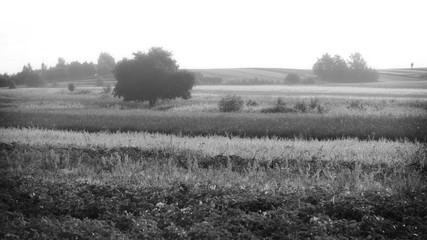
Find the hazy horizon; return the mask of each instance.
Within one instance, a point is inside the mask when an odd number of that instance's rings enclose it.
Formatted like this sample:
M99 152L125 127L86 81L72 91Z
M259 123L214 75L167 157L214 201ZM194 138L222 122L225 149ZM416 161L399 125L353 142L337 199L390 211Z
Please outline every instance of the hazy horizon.
M25 64L29 63L35 68L40 68L41 62L53 67L60 56L67 61L96 62L100 52L108 52L118 61L125 57L131 57L133 52L146 51L151 47L158 46L173 52L174 56L181 68L190 69L242 68L278 68L311 69L316 59L326 52L332 55L338 54L347 59L351 53L360 52L367 61L369 66L379 69L400 68L409 68L412 61L415 68L427 67L427 35L424 30L427 17L424 12L427 6L423 0L395 1L338 1L334 0L320 1L186 1L128 1L51 1L47 0L38 1L16 0L0 2L0 8L4 11L0 17L0 73L14 73L20 71Z

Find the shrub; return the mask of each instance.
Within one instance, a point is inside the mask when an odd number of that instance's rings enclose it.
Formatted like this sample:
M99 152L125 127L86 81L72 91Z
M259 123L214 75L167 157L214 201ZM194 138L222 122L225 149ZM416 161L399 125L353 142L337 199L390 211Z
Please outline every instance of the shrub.
M68 89L71 93L72 92L75 90L75 85L73 83L69 83L68 85Z
M242 110L244 105L244 101L243 100L240 96L232 95L226 95L228 96L224 97L220 100L218 105L219 107L220 112L237 112Z
M16 89L16 85L14 81L12 80L9 81L9 87L8 85L9 89Z
M286 102L284 102L282 98L278 98L274 106L269 108L265 108L261 110L261 113L284 113L295 112L295 110L291 108L288 108Z
M111 85L110 83L107 87L103 88L104 93L110 93L112 89Z
M47 83L45 79L41 77L38 73L34 72L31 72L26 79L26 86L29 87L43 87L47 85Z
M312 99L311 99L309 104L308 107L312 110L314 110L321 114L326 112L325 111L324 107L320 104L320 103L318 98L314 98Z
M307 103L304 102L304 101L301 101L297 102L294 106L294 108L296 111L304 113L307 112L308 108Z
M365 106L363 105L362 101L358 100L354 100L350 101L348 108L350 109L361 110L366 110Z
M320 105L319 100L318 98L314 98L310 100L309 106L311 109L315 109L316 107Z
M104 79L102 76L97 76L96 81L96 86L101 87L105 86L104 85L105 80Z
M286 76L285 81L285 83L288 84L296 84L300 82L301 80L299 76L300 75L298 75L294 73L290 73Z
M246 103L246 106L250 107L254 107L259 105L258 102L254 101L256 100L249 99Z

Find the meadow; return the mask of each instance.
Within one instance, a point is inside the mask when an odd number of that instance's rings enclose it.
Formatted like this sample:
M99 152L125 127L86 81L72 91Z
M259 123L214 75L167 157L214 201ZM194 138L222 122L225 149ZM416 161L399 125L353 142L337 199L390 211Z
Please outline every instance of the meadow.
M6 239L274 239L426 239L427 233L427 89L337 85L295 86L195 86L190 100L159 101L151 110L147 103L123 102L90 82L70 92L63 86L40 89L19 88L14 90L0 88L0 237ZM218 101L227 94L239 94L247 104L249 100L258 103L245 105L239 113L223 113L218 110ZM266 113L265 109L275 106L278 98L291 108L306 103L308 109L284 113ZM314 102L321 107L310 108Z

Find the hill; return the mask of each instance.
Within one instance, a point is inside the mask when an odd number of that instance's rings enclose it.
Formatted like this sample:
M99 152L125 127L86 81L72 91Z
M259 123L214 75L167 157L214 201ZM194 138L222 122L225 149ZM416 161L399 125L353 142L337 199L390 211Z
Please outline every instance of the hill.
M205 77L216 78L221 78L223 81L223 83L230 84L244 80L258 79L259 80L274 83L279 83L290 73L296 73L302 77L312 75L312 70L298 69L272 68L224 68L222 69L189 69L190 71L201 74Z
M188 69L191 71L203 75L203 77L214 78L221 78L224 84L229 84L238 83L245 80L258 80L273 84L278 84L282 83L284 78L290 73L295 73L302 77L314 77L313 73L311 69L298 69L276 68L223 68L219 69ZM320 82L321 84L332 85L360 86L373 87L396 88L427 88L427 68L417 68L415 69L386 69L378 70L380 77L378 82L364 83L332 83Z

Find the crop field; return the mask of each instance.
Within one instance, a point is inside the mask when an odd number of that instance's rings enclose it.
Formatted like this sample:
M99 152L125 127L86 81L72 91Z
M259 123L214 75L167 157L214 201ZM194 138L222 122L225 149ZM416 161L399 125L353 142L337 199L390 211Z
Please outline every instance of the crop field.
M70 93L64 84L53 88L36 88L0 89L0 238L5 239L427 239L427 87L395 87L403 81L396 81L394 86L349 85L277 86L195 86L190 100L161 100L151 109L147 103L123 102L92 83L76 84L76 90ZM229 94L240 95L245 104L242 112L220 113L218 106L220 99ZM273 78L285 73L278 69L241 70L246 74L263 74ZM279 102L286 112L277 112ZM237 70L230 70L229 75L236 74Z

